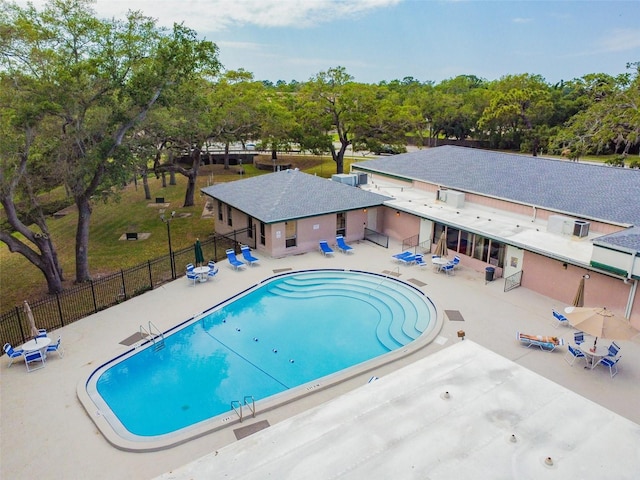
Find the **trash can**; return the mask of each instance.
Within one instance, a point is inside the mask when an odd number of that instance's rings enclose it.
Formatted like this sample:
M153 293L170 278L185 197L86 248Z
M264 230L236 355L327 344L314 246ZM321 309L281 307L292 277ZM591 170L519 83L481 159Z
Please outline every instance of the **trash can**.
M495 267L486 267L485 272L485 282L492 282L494 278Z

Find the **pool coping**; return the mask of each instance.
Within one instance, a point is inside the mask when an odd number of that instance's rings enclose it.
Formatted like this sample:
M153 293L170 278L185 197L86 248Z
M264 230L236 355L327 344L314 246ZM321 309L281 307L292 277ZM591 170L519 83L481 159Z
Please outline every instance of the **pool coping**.
M403 284L421 294L435 311L435 322L433 327L405 346L382 355L373 359L274 395L256 402L257 417L273 410L342 384L359 376L369 373L378 368L390 365L415 353L430 344L439 334L444 324L444 317L435 304L423 291L408 282L391 276L361 269L335 268L326 269L309 269L293 270L270 276L196 315L185 320L168 329L165 333L171 332L218 307L275 278L308 272L333 271L363 273L386 278ZM81 379L76 386L76 395L90 418L107 441L117 449L132 452L152 452L172 448L208 434L241 425L245 425L237 414L232 411L213 417L193 425L168 434L155 436L149 441L128 439L121 436L104 416L87 391L87 385L92 376L105 365L151 342L150 339L136 346L124 348L120 354L111 357L97 366L86 365L85 369L90 372L82 374ZM251 413L249 408L242 406L243 412Z

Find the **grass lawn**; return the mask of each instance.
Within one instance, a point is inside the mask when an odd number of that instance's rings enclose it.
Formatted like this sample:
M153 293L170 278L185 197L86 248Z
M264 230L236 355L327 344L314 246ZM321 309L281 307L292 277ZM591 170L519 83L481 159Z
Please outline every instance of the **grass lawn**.
M120 192L119 199L106 202L98 200L94 203L91 219L89 247L89 263L91 275L95 278L127 268L168 253L167 227L160 219L159 207L154 204L156 197L164 197L169 204L168 213L175 210L176 216L171 223L172 249L177 250L192 245L197 238L205 239L214 232L214 218L202 218L208 197L200 193L199 189L213 183L241 180L237 165L225 171L222 165L209 165L200 167L194 207L183 208L186 185L186 178L176 174L177 185L163 188L160 180L150 175L149 182L152 200L145 200L142 182L138 180L138 185L130 184ZM47 293L46 283L41 272L21 255L11 253L4 243L0 243L0 312L6 311L28 299L39 298ZM60 218L49 218L48 223L65 277L65 287L72 287L75 274L75 235L77 219L77 212L74 206L67 209L70 213ZM329 178L335 171L335 164L330 156L312 157L294 155L278 157L280 161L291 162L291 167ZM125 232L150 233L149 239L134 241L119 240ZM269 173L257 170L253 165L243 165L244 177ZM345 159L345 171L349 171L350 159Z

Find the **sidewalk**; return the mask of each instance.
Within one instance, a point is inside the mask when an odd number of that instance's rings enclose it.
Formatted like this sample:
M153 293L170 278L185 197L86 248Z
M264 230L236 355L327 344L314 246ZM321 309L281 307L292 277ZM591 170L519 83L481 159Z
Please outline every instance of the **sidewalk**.
M163 331L283 269L345 268L378 272L399 270L401 281L415 279L425 284L421 289L432 299L442 317L446 310L458 311L464 320L452 321L445 315L443 328L434 342L419 352L376 373L380 377L459 342L457 330L465 330L466 338L589 399L640 425L640 411L633 400L640 397L640 339L622 342L620 373L612 380L607 369L586 370L575 364L572 368L563 360L566 346L551 353L524 347L516 340L516 332L561 336L568 342L572 340L572 328L553 328L551 310L565 306L520 287L504 294L502 278L486 285L483 274L462 268L453 276L435 273L430 267L398 266L390 256L402 250L399 244L393 244L387 249L365 242L352 244L354 252L351 256L337 253L332 257L323 257L320 252L280 259L260 258L260 265L234 272L225 261L219 263L220 272L212 282L194 285L183 278L53 332L54 337L61 333L66 355L62 359L52 356L45 369L28 374L20 361L8 369L5 357L0 368L2 379L0 419L2 426L0 478L150 478L163 474L236 441L232 428L193 440L169 450L149 453L131 453L118 450L111 446L99 432L76 397L76 388L96 367L128 349L119 343L136 332L150 320ZM267 414L271 425L363 385L367 381L358 377L337 387L310 396Z

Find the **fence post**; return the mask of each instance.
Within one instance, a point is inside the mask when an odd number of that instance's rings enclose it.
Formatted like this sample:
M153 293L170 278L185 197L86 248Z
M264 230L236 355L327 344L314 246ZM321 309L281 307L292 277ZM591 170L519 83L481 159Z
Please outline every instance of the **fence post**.
M64 319L60 301L60 298L58 293L56 293L56 301L57 303L60 320L61 325L63 328L64 324Z
M20 332L22 339L23 343L26 339L22 324L20 312L20 308L17 306L15 306L16 314L18 322L18 327L19 325Z
M96 297L94 287L94 283L92 279L91 278L90 283L91 289L93 302L94 304L94 313L97 313L98 311Z
M151 264L150 260L147 261L149 277L150 285L151 289L153 289L153 284L152 273Z
M123 299L125 300L127 299L126 284L125 286L124 272L122 268L121 270L121 275L122 289Z

